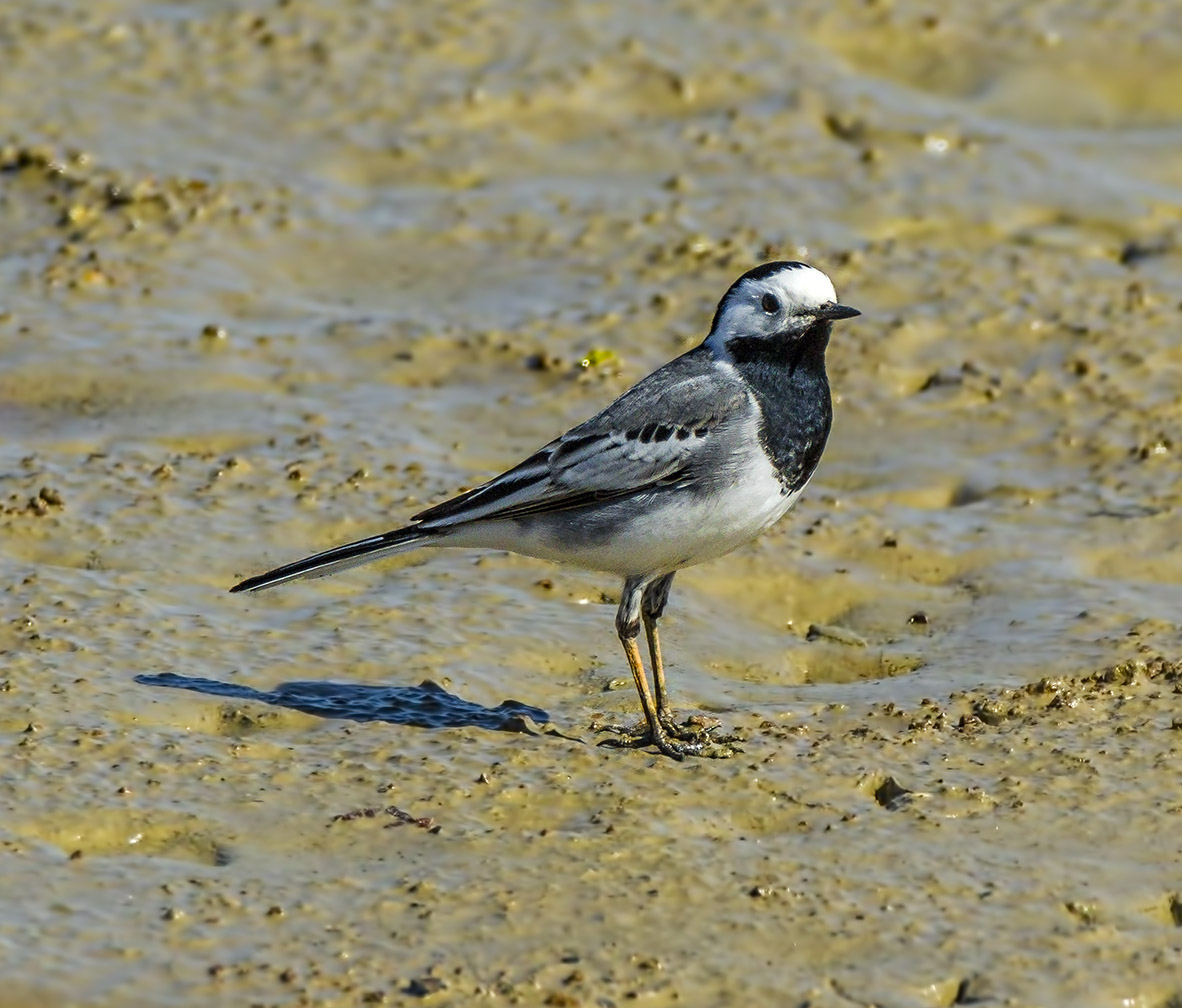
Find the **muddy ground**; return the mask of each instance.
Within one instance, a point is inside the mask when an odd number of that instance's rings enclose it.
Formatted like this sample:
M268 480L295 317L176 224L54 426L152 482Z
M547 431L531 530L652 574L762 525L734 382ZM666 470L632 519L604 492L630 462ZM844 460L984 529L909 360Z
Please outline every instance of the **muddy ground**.
M1182 463L1182 18L1173 4L972 4L806 2L775 6L327 2L13 3L0 8L0 883L0 1006L468 1004L472 1005L1182 1005L1182 704ZM614 580L507 555L441 551L245 599L224 592L238 577L399 523L421 505L495 474L702 336L719 295L740 272L769 257L806 258L865 316L840 327L829 355L837 424L821 469L793 515L758 543L678 577L664 637L677 701L747 735L741 756L684 762L597 746L596 723L635 716L636 701L613 631Z

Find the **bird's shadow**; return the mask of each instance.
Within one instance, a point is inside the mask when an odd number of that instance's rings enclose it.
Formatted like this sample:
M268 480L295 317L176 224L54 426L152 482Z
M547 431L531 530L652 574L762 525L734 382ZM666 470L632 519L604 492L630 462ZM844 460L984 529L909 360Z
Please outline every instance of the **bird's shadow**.
M320 717L346 719L362 722L379 721L426 728L470 727L531 734L561 734L549 727L549 716L545 710L512 700L506 700L491 708L456 696L434 682L426 679L417 686L378 686L320 681L301 681L284 683L269 691L260 691L245 685L170 673L136 675L134 681L143 685L184 689L213 696L255 701L289 708Z

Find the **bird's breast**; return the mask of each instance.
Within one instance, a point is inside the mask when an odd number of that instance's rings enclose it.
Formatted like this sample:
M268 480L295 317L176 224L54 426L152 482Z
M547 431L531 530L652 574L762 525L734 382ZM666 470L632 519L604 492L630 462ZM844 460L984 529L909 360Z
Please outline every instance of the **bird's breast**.
M830 432L832 420L831 396L822 361L820 368L801 368L791 372L784 369L757 368L745 375L760 418L758 436L760 444L769 459L786 494L799 493L807 483L818 465Z

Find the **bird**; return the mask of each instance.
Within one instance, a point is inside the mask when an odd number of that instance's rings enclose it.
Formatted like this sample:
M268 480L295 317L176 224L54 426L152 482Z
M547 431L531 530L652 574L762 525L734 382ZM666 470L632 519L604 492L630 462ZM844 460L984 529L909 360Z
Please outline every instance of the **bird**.
M674 758L720 754L693 718L678 726L670 703L658 630L677 571L723 556L757 537L784 516L798 499L819 463L831 429L833 412L825 359L833 323L862 313L839 302L828 275L800 261L774 261L755 266L732 283L719 302L704 341L648 375L594 416L567 431L495 478L416 514L402 527L323 551L236 583L230 592L255 592L301 578L327 575L424 546L503 550L621 577L624 582L614 624L638 693L644 719L631 742ZM643 625L653 680L650 688L637 642Z

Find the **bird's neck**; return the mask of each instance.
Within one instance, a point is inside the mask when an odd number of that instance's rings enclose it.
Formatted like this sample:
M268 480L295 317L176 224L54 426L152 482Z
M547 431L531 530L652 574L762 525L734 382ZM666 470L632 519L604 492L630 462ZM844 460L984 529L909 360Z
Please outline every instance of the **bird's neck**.
M829 433L832 420L832 406L825 364L825 353L831 329L831 322L816 322L803 336L755 339L742 337L729 340L726 345L730 361L748 383L761 409L760 439L780 474L785 491L794 492L802 488L817 467Z

